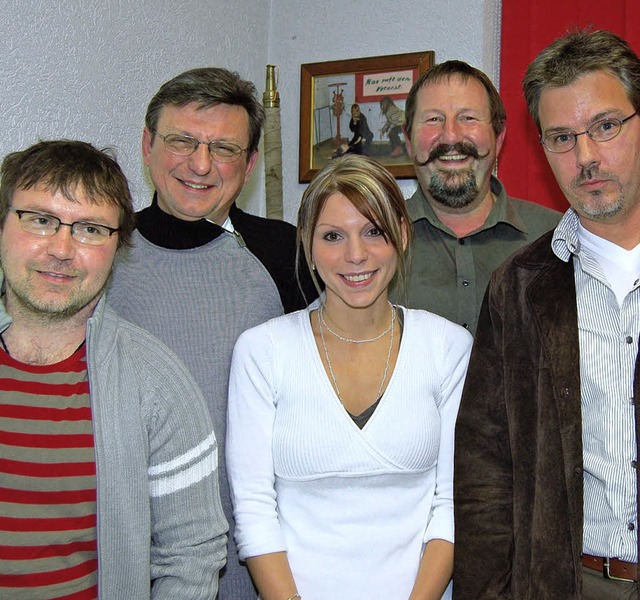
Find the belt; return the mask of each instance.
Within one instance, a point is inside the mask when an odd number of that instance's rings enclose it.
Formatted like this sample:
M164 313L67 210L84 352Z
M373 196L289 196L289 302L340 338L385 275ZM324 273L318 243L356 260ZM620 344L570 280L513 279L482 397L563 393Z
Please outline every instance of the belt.
M607 558L597 557L586 554L582 554L581 560L584 567L598 571L607 579L634 582L638 582L638 563L627 562L614 558Z

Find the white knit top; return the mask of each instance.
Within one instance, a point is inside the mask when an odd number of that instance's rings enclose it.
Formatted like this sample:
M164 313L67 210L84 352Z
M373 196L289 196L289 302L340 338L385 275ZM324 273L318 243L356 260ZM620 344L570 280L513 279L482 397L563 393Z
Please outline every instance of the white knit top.
M279 317L244 333L236 344L231 373L227 441L227 464L235 509L237 546L241 558L285 550L299 591L304 600L407 599L416 576L424 543L435 538L453 541L453 510L452 495L454 426L472 339L463 328L425 311L403 309L405 317L403 335L396 366L380 404L361 431L338 400L321 362L306 310Z

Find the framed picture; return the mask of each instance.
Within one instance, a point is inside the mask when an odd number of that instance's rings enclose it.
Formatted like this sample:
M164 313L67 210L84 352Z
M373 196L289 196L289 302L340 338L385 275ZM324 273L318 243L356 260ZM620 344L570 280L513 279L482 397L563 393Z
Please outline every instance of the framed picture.
M380 161L398 178L414 177L415 173L406 149L402 128L405 100L412 85L419 75L434 64L434 51L422 52L305 64L301 64L301 82L299 178L300 183L310 181L315 173L332 159L345 153L367 154Z

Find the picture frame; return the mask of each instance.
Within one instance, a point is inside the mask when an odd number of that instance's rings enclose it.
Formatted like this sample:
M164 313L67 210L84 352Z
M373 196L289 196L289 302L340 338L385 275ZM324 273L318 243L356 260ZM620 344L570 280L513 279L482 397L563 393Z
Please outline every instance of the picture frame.
M309 182L318 171L334 157L346 152L369 155L383 163L396 178L413 178L415 174L412 162L407 153L398 121L404 118L404 102L413 82L435 62L434 50L410 53L302 64L301 69L300 104L299 183Z

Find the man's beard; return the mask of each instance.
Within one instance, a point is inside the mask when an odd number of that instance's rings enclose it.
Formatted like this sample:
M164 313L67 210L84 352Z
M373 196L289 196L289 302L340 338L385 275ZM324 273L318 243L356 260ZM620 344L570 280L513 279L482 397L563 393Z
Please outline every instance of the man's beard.
M588 169L583 168L580 173L571 183L570 189L578 212L588 217L595 219L606 219L614 216L621 212L625 203L624 190L617 176L612 173L604 172L600 172L596 166ZM595 201L591 203L580 200L580 194L579 190L581 185L597 177L601 177L618 184L620 191L619 195L614 199L606 204L597 202L598 198L603 200L603 191L599 189L588 192L588 196Z
M447 172L437 171L432 173L427 184L427 191L432 198L437 202L449 208L456 209L465 207L472 203L478 196L478 188L475 175L471 170L466 169L463 171L453 172Z
M105 293L112 269L99 287L94 289L75 289L65 293L61 293L59 298L54 296L47 298L42 297L33 283L33 276L19 276L13 279L11 270L3 267L2 253L0 251L0 266L4 271L5 294L10 292L15 302L16 309L37 318L52 324L61 323L74 317L88 306L94 303ZM64 267L55 259L51 259L49 265L38 264L38 268L56 270L72 275L79 275L76 271Z
M472 169L464 169L462 170L438 170L433 172L426 183L426 192L437 202L448 208L457 209L464 208L473 202L478 197L478 187L476 179L476 175ZM489 154L480 155L476 146L468 142L459 142L453 145L441 144L432 149L426 161L418 161L416 157L413 162L417 168L422 167L448 154L456 153L470 156L477 160L486 158Z

